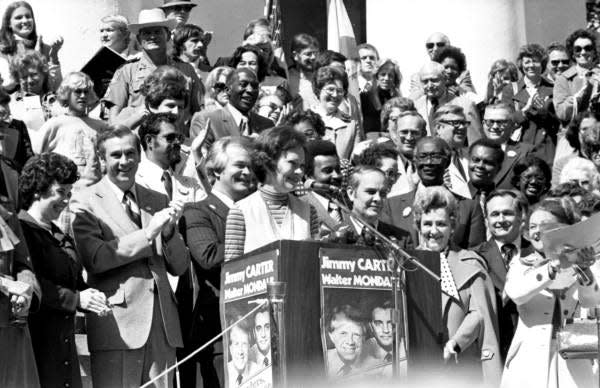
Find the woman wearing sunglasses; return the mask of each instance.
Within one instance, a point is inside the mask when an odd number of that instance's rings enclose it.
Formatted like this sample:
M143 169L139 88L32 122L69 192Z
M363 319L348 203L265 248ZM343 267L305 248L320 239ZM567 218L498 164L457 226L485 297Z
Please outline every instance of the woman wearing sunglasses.
M229 90L227 86L227 80L234 70L233 68L225 66L214 67L206 79L205 85L206 93L204 97L205 105L205 110L209 111L225 107L229 100Z
M576 64L556 77L553 91L554 97L554 105L556 112L558 118L565 124L572 120L575 115L589 109L593 103L597 102L600 95L598 91L598 84L600 80L600 68L598 68L597 38L592 32L581 29L572 33L566 40L566 48L569 55Z
M588 387L597 385L598 377L594 377L592 360L580 359L567 360L559 356L556 335L557 331L566 319L572 318L577 307L594 307L600 303L600 292L594 274L590 269L597 259L593 248L574 249L563 246L558 259L546 257L542 236L544 231L577 223L582 218L574 202L568 197L543 199L534 209L529 218L528 227L529 240L535 251L527 256L513 258L509 265L504 292L516 303L519 316L519 320L515 334L507 355L501 384L501 388L520 387Z

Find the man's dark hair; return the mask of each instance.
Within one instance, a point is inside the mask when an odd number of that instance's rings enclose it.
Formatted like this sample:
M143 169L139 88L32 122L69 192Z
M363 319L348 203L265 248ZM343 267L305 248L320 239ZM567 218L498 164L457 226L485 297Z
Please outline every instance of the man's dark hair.
M485 208L484 215L487 216L487 208L488 204L493 198L500 197L510 197L516 199L517 205L517 210L521 213L524 218L528 212L529 208L528 202L521 192L515 190L503 189L496 189L490 193L487 197L485 201Z
M130 136L134 138L137 152L141 154L141 145L139 137L132 131L128 128L124 126L120 126L110 130L108 130L100 133L97 138L97 148L101 158L105 159L105 149L104 145L107 140L114 138L122 138Z
M285 124L293 126L303 122L309 122L313 127L315 131L319 137L323 137L325 134L325 125L321 117L316 113L311 110L299 111L293 111L283 119Z
M185 24L178 27L173 31L173 53L175 57L179 57L183 51L184 47L184 43L188 40L192 38L204 38L204 30L200 27L196 25L192 24Z
M338 62L345 63L347 59L344 55L338 52L330 50L324 50L317 55L315 61L315 70L321 67L330 65L334 62Z
M380 168L382 159L387 158L397 160L399 155L398 151L394 147L393 143L387 142L385 143L377 143L373 144L368 147L356 158L355 163L357 165L373 166L374 167Z
M176 128L177 116L171 113L165 112L167 113L161 113L151 114L145 118L139 128L138 133L143 150L147 150L147 136L156 137L160 132L162 123L166 123L174 125Z
M501 145L496 143L486 138L481 138L472 143L469 148L469 156L475 147L479 146L491 149L494 151L494 158L499 166L501 166L504 160L504 152L501 147Z
M306 156L305 160L306 170L306 175L310 177L314 177L314 159L318 156L333 156L337 158L337 150L335 144L329 141L323 140L311 140L306 145Z
M464 54L460 48L452 46L446 46L437 51L432 60L441 64L446 58L450 58L454 59L458 67L459 72L461 73L465 71L467 66L466 62L466 58Z
M257 76L259 81L262 82L267 74L267 60L264 55L260 48L254 45L246 45L237 47L232 56L228 65L233 68L237 68L237 66L241 60L243 54L247 52L251 52L255 54L257 58Z
M304 33L295 35L292 39L292 42L290 48L290 52L299 54L302 50L310 47L314 47L318 50L320 49L320 45L318 39L311 35Z

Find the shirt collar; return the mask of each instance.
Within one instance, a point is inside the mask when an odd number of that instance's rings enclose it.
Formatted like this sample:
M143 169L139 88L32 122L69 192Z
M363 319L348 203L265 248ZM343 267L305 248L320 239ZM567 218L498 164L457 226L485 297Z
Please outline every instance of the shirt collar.
M521 248L521 246L519 238L518 237L515 241L511 242L516 248L516 252L513 256L513 257L520 256ZM494 238L495 239L493 239L497 246L500 252L502 252L502 249L503 245L508 244L503 242L502 242Z
M235 203L227 194L223 193L214 187L211 191L216 197L220 200L231 210L234 206L235 208Z
M355 229L355 230L359 236L362 235L362 232L365 227L363 226L362 222L359 221L352 216L350 218L352 224ZM377 220L374 225L371 225L376 228L377 228L378 224L378 222Z
M122 189L117 186L107 177L107 179L108 185L115 194L120 203L121 201L122 203L125 192ZM139 202L135 182L129 190L134 196L136 202Z
M226 107L232 115L234 118L236 125L239 127L243 119L247 119L247 117L245 116L238 110L232 105L228 103Z

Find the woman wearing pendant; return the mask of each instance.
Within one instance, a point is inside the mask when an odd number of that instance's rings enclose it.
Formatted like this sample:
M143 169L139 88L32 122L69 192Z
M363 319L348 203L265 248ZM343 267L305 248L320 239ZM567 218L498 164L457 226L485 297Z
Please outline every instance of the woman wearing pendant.
M225 261L231 260L272 242L283 239L292 240L310 240L318 234L318 220L316 210L308 204L296 198L291 192L300 184L304 173L305 155L305 136L289 126L278 126L264 132L256 140L256 153L253 159L254 164L253 168L259 183L258 190L237 203L237 207L230 210L227 218L225 238Z
M444 377L457 382L473 382L473 385L498 386L502 369L500 358L498 340L498 329L493 285L489 277L485 260L473 251L465 250L452 246L451 234L455 226L457 213L457 203L455 197L446 189L440 186L423 187L417 194L414 203L414 219L419 235L420 246L416 249L439 252L440 258L442 316L447 332L448 338L443 351L444 360L448 363L448 373Z

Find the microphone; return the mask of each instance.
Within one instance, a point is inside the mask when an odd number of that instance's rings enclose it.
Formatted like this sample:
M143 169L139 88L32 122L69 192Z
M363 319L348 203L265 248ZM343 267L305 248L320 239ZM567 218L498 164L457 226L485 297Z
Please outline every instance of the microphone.
M311 179L307 179L304 184L304 188L307 189L320 192L327 192L337 194L342 190L338 187L333 185L317 182Z

